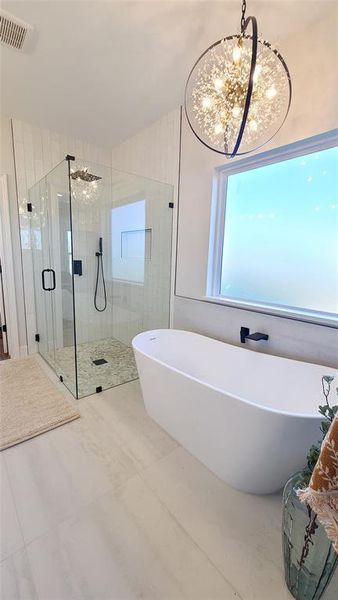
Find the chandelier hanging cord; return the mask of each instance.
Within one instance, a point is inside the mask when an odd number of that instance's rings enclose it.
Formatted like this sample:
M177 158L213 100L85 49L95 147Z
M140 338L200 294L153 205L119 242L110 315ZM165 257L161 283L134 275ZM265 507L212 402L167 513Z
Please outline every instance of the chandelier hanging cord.
M245 103L242 119L234 149L229 158L235 157L240 146L246 125L250 106L254 82L254 74L256 66L257 58L258 34L257 19L253 16L249 16L246 20L244 16L245 14L246 4L245 0L243 0L242 11L242 19L241 23L242 29L242 35L244 35L248 26L251 21L252 27L252 47L251 62L250 66L249 79ZM244 24L242 23L244 18Z
M242 7L241 24L241 32L244 33L246 26L245 11L246 13L246 0L243 0L242 3Z

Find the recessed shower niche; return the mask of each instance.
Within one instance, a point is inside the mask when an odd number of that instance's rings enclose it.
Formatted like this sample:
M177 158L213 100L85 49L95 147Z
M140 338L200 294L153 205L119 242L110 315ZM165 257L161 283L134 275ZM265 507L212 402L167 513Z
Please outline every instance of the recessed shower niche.
M109 167L67 156L63 161L29 190L29 194L36 316L36 339L39 352L77 399L138 378L131 344L132 338L141 331L169 327L169 317L173 187L166 184L130 174L113 170Z

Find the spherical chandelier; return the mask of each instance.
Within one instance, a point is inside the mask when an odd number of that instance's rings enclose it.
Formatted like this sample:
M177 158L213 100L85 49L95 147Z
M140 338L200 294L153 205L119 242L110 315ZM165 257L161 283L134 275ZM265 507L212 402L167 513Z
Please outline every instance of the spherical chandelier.
M242 0L242 9L240 33L226 37L212 44L198 59L190 72L185 89L185 111L188 122L195 136L207 147L230 158L252 152L270 141L283 125L290 107L292 92L291 77L287 66L279 51L267 41L258 37L257 20L253 15L246 18L246 0Z

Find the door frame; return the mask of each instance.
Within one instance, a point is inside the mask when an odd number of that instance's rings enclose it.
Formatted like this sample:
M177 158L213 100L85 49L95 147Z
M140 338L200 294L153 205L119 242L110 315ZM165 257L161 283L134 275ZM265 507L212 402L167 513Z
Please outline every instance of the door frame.
M7 174L0 174L0 254L2 258L2 270L4 299L6 316L8 351L11 358L18 358L20 354L18 324L16 304L16 297L14 273L13 251L10 219L9 200Z

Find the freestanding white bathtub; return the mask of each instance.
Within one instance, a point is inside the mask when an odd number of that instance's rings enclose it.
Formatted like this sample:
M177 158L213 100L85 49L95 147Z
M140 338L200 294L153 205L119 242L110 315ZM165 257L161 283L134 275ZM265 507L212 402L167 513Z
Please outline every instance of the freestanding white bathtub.
M275 492L282 488L289 476L306 465L306 456L311 444L317 442L321 435L319 428L321 419L318 413L318 405L323 403L321 380L322 375L336 375L335 371L329 368L273 356L230 345L190 332L175 330L157 330L141 333L134 338L133 345L146 409L150 416L183 446L225 482L242 491L258 494L266 494Z

